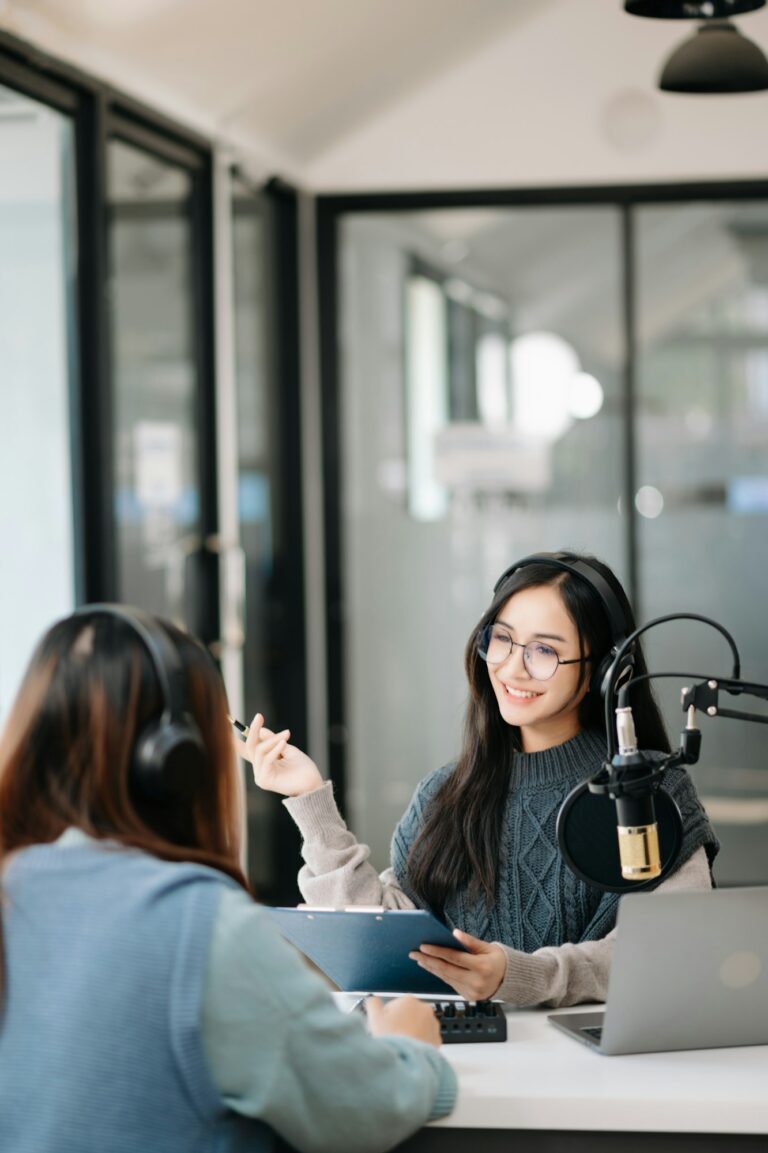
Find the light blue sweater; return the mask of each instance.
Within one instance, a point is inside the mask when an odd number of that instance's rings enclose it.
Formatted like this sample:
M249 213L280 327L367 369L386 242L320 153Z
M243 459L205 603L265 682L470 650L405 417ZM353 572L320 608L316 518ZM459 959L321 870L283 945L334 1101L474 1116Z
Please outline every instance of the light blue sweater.
M373 1039L357 1016L340 1014L325 988L279 935L268 915L222 874L202 867L161 862L145 854L90 840L73 831L57 843L24 849L11 859L2 882L7 994L0 1026L0 1150L16 1153L191 1153L270 1149L273 1129L299 1150L366 1153L391 1148L430 1118L450 1111L456 1094L455 1076L436 1049L404 1038Z

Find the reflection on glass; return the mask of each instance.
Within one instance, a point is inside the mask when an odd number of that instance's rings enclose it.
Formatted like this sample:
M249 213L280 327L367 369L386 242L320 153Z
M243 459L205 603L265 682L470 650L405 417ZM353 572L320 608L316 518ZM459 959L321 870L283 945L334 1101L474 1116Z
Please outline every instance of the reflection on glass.
M425 277L412 277L407 286L408 335L405 348L406 372L409 502L410 513L418 520L428 521L439 519L446 510L446 492L435 476L434 461L435 437L447 420L446 300L439 286Z
M569 546L601 555L624 576L623 527L617 504L623 481L620 393L624 356L620 314L618 213L612 208L482 210L462 209L346 217L342 223L340 260L341 494L349 796L353 828L372 847L375 864L386 865L390 835L418 779L457 754L465 691L462 662L466 637L488 602L495 579L514 559L531 552ZM515 353L545 333L544 351L567 352L569 360L521 362ZM594 381L581 394L578 373Z
M577 372L571 377L569 391L568 406L570 414L577 419L590 419L596 415L602 407L604 400L604 392L599 382L592 374L584 372Z
M108 179L111 333L114 391L115 487L118 593L121 599L195 628L191 599L194 568L201 547L200 498L198 484L197 373L194 352L190 200L192 178L188 172L118 139L108 144Z
M74 301L73 128L68 118L9 89L0 87L0 366L0 425L3 441L0 456L0 538L4 543L0 568L0 723L16 690L21 673L42 630L57 617L71 610L75 601L75 565L70 404L72 369L76 354L73 320Z
M477 339L476 350L477 409L480 419L485 425L498 426L507 423L509 416L509 370L508 343L505 334L497 331L485 331Z
M574 348L563 338L552 332L530 332L513 339L510 346L513 395L513 422L520 432L532 438L540 437L552 442L560 439L572 423L570 400L574 380L579 370L579 360Z
M743 676L767 683L768 619L765 610L765 578L768 562L768 203L724 203L649 207L637 210L639 316L638 406L639 462L637 509L644 613L647 617L678 609L708 614L731 630L741 650ZM715 870L720 882L768 882L768 773L765 755L765 728L743 721L704 719L701 762L691 770L724 845ZM731 673L729 654L711 629L680 625L649 634L654 667L724 676ZM670 715L679 715L679 682L658 682Z

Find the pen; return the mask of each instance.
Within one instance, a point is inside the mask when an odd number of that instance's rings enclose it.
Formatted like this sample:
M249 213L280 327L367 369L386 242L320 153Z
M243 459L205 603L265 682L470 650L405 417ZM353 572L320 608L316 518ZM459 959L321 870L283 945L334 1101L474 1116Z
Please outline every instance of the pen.
M237 733L237 734L242 741L245 741L249 733L249 727L245 725L240 721L228 714L227 713L228 720Z

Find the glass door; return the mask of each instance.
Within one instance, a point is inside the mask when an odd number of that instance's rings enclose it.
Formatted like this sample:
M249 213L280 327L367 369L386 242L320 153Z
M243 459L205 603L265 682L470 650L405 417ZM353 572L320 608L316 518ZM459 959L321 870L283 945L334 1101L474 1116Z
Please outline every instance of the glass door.
M351 826L371 848L374 864L385 867L391 832L420 778L457 756L466 694L463 659L465 641L490 600L495 579L514 560L531 552L573 548L601 555L626 581L622 396L625 355L621 309L621 217L615 206L536 207L351 213L341 217L338 250L339 465L339 569L327 587L342 589L342 598L328 609L330 674L343 684L344 716L331 713L330 736L333 779L346 784Z
M709 615L730 630L741 652L743 678L765 684L768 623L764 612L768 533L768 203L756 200L647 205L636 209L638 316L637 394L638 480L636 497L640 567L647 617L681 609ZM768 878L768 775L765 764L765 727L739 720L702 718L702 757L690 772L723 846L714 867L719 884L764 884ZM705 678L731 675L731 654L717 631L687 622L652 631L647 638L652 669L693 670ZM673 736L683 723L679 700L680 680L658 681L658 695L668 704ZM757 699L720 697L720 707L767 715Z
M194 151L167 147L164 141L120 127L120 136L109 140L107 152L107 232L112 390L113 475L117 598L173 620L211 643L217 636L214 439L210 342L205 336L209 322L202 288L208 229L199 209L206 198L206 172Z
M73 417L76 361L75 288L76 230L74 211L74 134L71 116L8 87L0 86L0 327L0 428L3 432L3 450L0 454L0 538L4 542L0 570L0 723L7 712L32 649L44 628L74 607L79 580L73 468L76 421Z

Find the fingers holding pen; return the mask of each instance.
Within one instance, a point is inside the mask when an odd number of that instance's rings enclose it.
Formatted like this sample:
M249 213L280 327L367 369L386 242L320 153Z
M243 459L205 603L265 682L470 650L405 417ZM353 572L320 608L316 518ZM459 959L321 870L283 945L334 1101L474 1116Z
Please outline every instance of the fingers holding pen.
M265 747L265 743L272 740L277 736L281 736L288 732L288 729L278 735L264 725L264 715L257 712L249 726L244 748L245 753L250 757L257 752L261 754Z
M251 722L245 742L241 744L239 751L252 764L255 784L260 788L287 796L297 796L316 789L324 783L317 767L309 757L290 742L290 729L274 732L265 726L263 714L257 713Z
M253 720L245 746L245 755L252 761L256 783L260 783L258 778L260 773L276 763L286 749L290 735L290 730L286 729L276 733L264 726L262 714L257 713Z
M245 742L245 753L250 757L256 749L261 739L264 726L264 719L263 714L257 712L249 725Z

